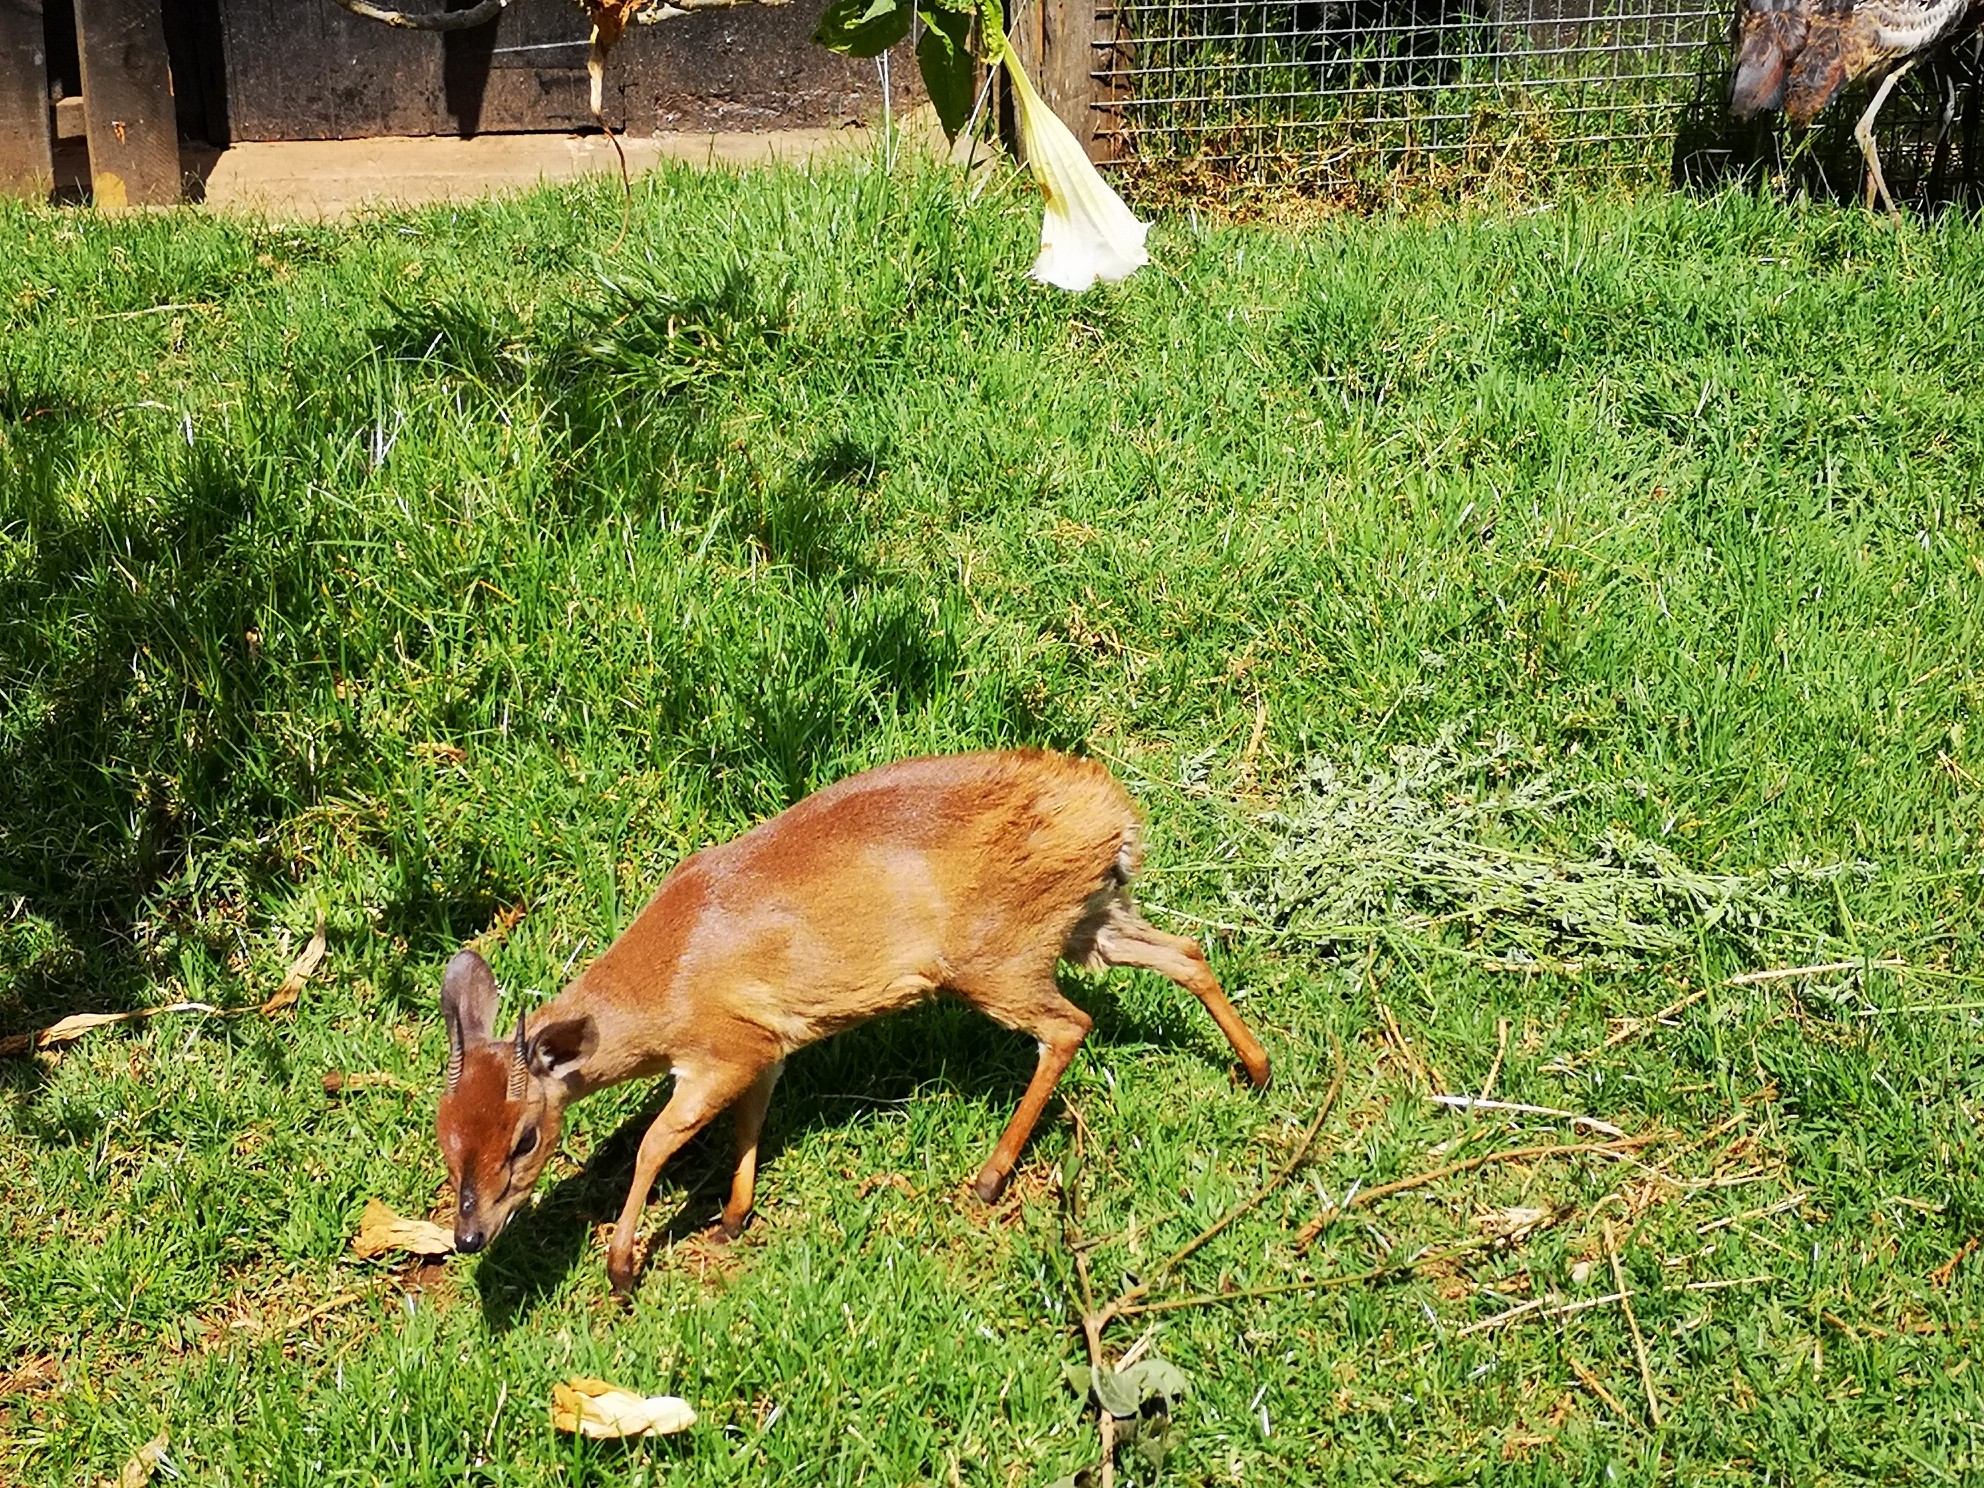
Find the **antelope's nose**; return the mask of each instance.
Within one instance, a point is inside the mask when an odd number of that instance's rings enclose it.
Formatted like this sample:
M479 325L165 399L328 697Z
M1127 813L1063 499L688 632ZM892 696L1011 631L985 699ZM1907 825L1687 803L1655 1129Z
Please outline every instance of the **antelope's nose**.
M455 1233L455 1246L458 1252L472 1254L480 1251L485 1247L488 1237L480 1227L471 1227L458 1224Z

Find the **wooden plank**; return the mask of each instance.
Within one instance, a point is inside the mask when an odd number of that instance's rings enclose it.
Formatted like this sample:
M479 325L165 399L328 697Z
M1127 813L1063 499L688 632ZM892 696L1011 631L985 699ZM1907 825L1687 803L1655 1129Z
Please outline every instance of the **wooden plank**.
M53 186L47 65L40 0L0 0L0 194L44 200Z
M231 138L253 140L588 130L592 124L585 62L590 23L572 0L515 0L492 26L442 36L396 29L353 15L326 0L217 0L226 53L226 104ZM880 108L875 65L828 52L810 41L828 0L798 0L778 6L751 4L630 27L608 62L604 105L608 122L637 136L664 131L739 130L830 125L874 119ZM923 97L906 46L894 59L895 107L904 113ZM405 9L442 9L443 0L405 0Z
M176 119L160 0L76 0L75 5L94 204L112 212L130 206L172 204L180 199L181 182Z
M224 56L219 0L166 0L163 9L165 36L181 142L200 140L215 146L225 145L229 139L225 93Z
M1065 123L1092 160L1105 158L1113 139L1104 129L1105 120L1095 105L1101 101L1100 85L1092 75L1098 68L1098 0L1041 0L1024 10L1011 40L1020 61L1044 102Z
M231 140L326 139L452 133L443 107L442 40L435 34L396 29L352 14L326 0L220 0L219 13L224 45L228 121ZM439 10L440 3L406 0L409 11ZM518 0L514 8L544 0Z
M798 0L784 5L742 4L630 27L608 60L603 101L608 124L638 135L670 131L744 131L804 127L838 127L875 121L882 108L876 62L840 56L811 41L828 0ZM905 42L892 53L893 111L899 120L925 99L911 50Z

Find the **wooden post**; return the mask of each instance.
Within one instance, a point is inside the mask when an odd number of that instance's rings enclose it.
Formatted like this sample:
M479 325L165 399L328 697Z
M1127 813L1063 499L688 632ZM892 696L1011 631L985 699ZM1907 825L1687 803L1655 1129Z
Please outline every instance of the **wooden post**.
M128 206L172 204L180 200L181 182L176 121L160 0L75 0L82 87L94 202L101 209L116 211Z
M49 96L41 0L0 0L0 194L45 200L53 185Z
M1104 85L1091 75L1106 64L1096 44L1103 39L1097 11L1110 0L1024 0L1008 7L1021 13L1009 40L1042 99L1068 127L1092 160L1108 159L1114 139L1096 105L1104 100ZM1008 136L1016 136L1016 122L1007 129ZM1004 110L1010 116L1010 101Z

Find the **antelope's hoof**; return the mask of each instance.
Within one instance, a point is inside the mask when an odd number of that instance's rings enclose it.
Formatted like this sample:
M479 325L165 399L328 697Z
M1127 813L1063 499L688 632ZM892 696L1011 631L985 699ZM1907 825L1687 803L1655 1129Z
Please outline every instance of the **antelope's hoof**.
M996 1203L1002 1195L1007 1183L1007 1176L988 1167L980 1172L971 1185L972 1190L982 1202L988 1205Z
M614 1296L622 1301L631 1301L637 1275L634 1261L631 1256L624 1260L610 1256L607 1269L610 1288Z

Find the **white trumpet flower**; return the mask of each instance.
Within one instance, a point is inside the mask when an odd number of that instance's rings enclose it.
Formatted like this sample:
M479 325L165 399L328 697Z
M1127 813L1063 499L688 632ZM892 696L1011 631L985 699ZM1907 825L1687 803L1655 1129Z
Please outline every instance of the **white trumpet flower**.
M1000 49L1016 97L1021 138L1028 163L1045 196L1040 254L1032 270L1032 278L1071 292L1086 291L1098 280L1120 281L1150 261L1144 243L1150 224L1138 220L1103 179L1067 127L1036 93L1009 43Z

